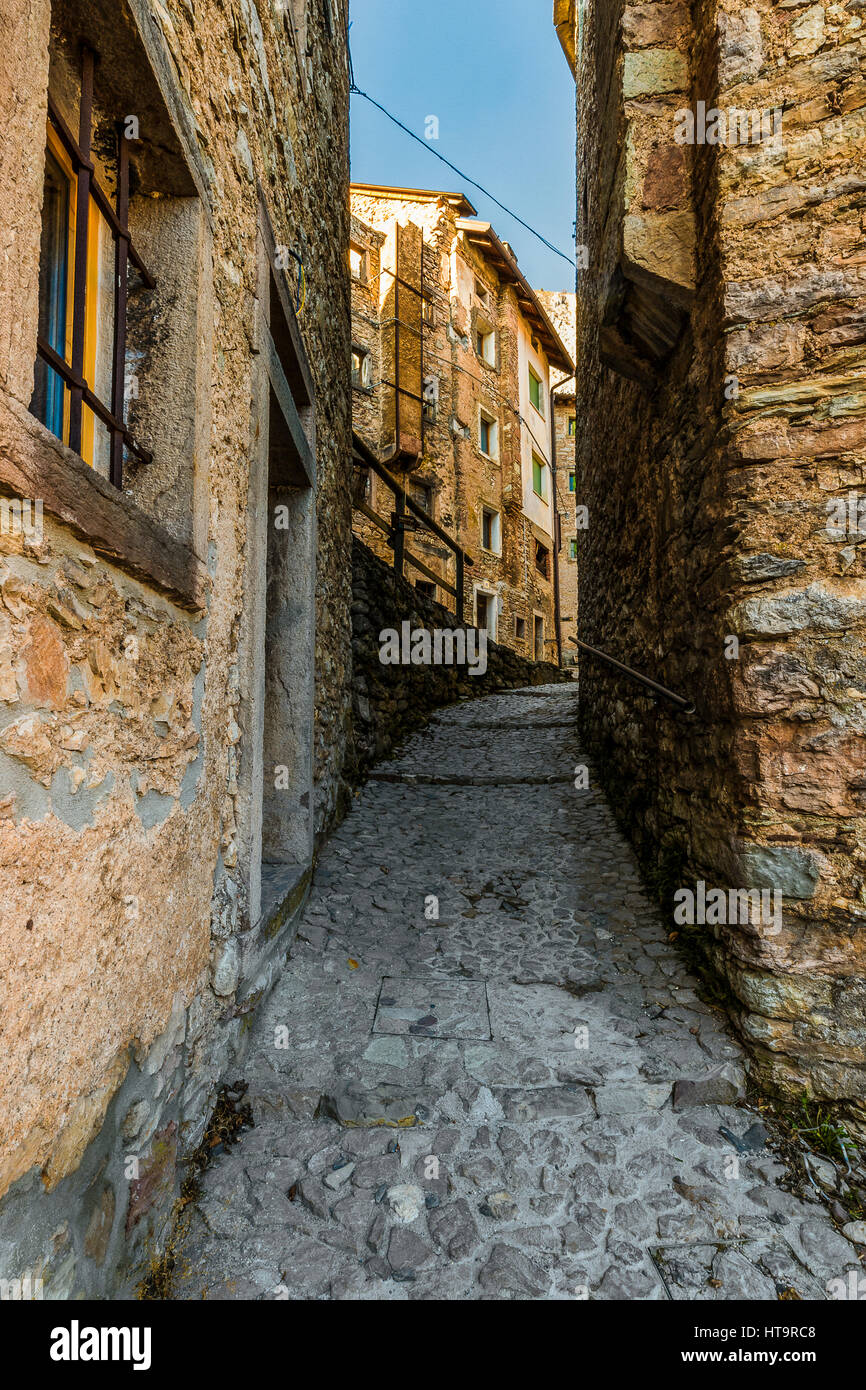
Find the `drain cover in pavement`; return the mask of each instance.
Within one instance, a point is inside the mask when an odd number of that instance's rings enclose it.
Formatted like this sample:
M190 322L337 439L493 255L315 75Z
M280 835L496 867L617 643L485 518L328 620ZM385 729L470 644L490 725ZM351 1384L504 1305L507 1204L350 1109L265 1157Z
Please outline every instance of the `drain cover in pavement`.
M461 1038L477 1040L490 1040L491 1036L486 986L484 982L446 979L385 977L382 982L372 1032L379 1034L407 1034L439 1038Z

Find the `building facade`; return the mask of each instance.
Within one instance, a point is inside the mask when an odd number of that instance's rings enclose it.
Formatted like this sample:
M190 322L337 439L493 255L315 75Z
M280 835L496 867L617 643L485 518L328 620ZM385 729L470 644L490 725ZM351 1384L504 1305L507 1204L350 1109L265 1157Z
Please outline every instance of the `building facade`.
M307 890L316 840L341 812L350 722L351 418L349 392L347 0L271 4L124 0L9 0L2 17L0 211L4 248L0 311L0 914L3 1130L0 1140L0 1277L43 1279L46 1298L117 1292L161 1235L175 1195L179 1160L199 1143L226 1070L241 1056L247 1017L273 981Z
M559 518L558 573L562 666L577 666L577 649L571 639L578 637L578 602L577 525L585 520L576 513L576 457L577 429L575 376L564 377L560 372L554 376L553 389L555 429L554 470ZM577 363L577 300L574 292L539 290L538 296L573 362Z
M649 871L668 901L677 888L777 893L782 917L717 911L685 934L714 970L762 1080L781 1092L838 1101L861 1128L866 1120L866 817L864 813L866 575L860 501L866 482L866 341L862 195L864 54L861 17L854 6L713 4L698 6L556 1L554 20L577 81L577 240L586 253L579 274L578 503L588 506L589 526L579 537L581 637L696 703L695 715L679 715L664 701L651 708L641 691L596 662L582 662L582 724L600 771Z
M351 244L353 335L354 428L416 501L472 558L464 577L465 614L500 643L534 659L558 662L555 564L557 531L551 427L550 377L573 372L573 365L541 302L520 271L513 253L461 194L353 184ZM455 558L431 534L414 529L406 535L407 573L431 596L454 606ZM392 549L380 521L390 522L394 495L378 477L362 475L356 479L355 531L378 553L389 558Z

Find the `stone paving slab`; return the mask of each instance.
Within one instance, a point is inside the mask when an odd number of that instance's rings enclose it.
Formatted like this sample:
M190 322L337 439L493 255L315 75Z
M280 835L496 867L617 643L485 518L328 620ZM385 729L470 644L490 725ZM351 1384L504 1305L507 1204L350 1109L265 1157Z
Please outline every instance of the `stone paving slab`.
M703 1004L641 883L635 861L599 791L574 788L576 687L556 686L465 702L443 711L387 764L401 778L438 776L438 783L371 780L321 854L306 915L283 975L253 1023L241 1072L256 1125L208 1169L178 1263L177 1298L372 1300L603 1300L827 1298L828 1282L860 1270L856 1247L836 1230L821 1201L796 1197L777 1186L784 1170L757 1129L742 1152L719 1130L742 1136L760 1117L742 1103L745 1061L720 1012Z
M486 987L485 983L429 977L418 979L387 977L383 979L372 1031L381 1034L408 1034L431 1037L489 1040L491 1036Z

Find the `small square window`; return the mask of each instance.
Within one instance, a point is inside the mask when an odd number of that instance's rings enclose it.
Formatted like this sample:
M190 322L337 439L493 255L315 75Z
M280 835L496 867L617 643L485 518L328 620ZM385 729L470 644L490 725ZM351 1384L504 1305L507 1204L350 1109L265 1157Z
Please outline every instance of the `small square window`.
M475 626L480 630L485 630L492 640L496 641L496 600L494 594L478 591L475 596L476 616Z
M491 366L495 366L496 356L495 332L485 324L479 322L476 329L476 339L475 343L477 355L486 363Z
M544 501L547 497L547 486L546 479L547 465L537 455L533 454L532 462L533 470L533 492Z
M354 243L350 243L349 256L351 276L355 280L361 283L367 283L367 253L365 249Z
M370 391L372 382L371 365L371 354L365 350L353 347L351 357L351 383L353 387Z
M436 586L432 581L416 580L415 585L416 590L428 598L435 600L436 592Z
M526 619L518 616L515 620L515 636L517 640L523 642L526 638Z
M576 417L570 417L568 423L568 435L572 437L576 435Z
M529 369L529 388L530 402L540 415L544 416L544 403L542 382L531 366Z
M433 490L431 485L424 482L413 479L410 482L408 491L411 498L418 506L428 514L432 516L433 500Z
M484 507L482 511L482 548L498 554L501 548L501 526L499 513L492 509Z
M479 413L479 450L489 458L498 458L498 422L482 408Z
M423 387L422 414L425 422L432 423L436 421L439 395L439 378L430 376L424 378Z
M537 662L543 660L544 652L544 621L543 616L535 614L533 619L534 631L534 658Z

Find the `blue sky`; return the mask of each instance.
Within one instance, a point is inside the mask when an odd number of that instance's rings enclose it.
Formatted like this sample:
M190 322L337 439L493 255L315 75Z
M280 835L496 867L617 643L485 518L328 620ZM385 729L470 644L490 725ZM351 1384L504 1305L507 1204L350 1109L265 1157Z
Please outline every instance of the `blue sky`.
M352 0L350 38L355 82L423 139L427 115L439 117L439 139L430 146L482 184L565 253L572 253L575 209L574 144L574 83L552 23L552 0ZM356 181L463 191L500 236L510 242L528 279L538 289L573 289L574 271L476 189L470 186L358 96L352 96L352 176Z

